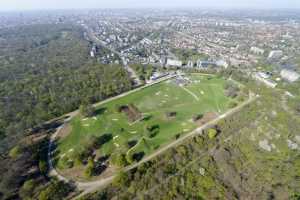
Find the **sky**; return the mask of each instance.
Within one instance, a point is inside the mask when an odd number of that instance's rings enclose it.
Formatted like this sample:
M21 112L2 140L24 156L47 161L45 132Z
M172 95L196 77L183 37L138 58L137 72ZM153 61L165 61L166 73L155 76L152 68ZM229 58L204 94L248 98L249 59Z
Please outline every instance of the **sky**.
M182 7L189 8L187 7L198 8L259 8L263 9L276 8L276 9L281 8L300 8L300 0L0 0L0 10L28 10L61 9L72 9L95 8L155 8L159 7L166 8L178 8Z

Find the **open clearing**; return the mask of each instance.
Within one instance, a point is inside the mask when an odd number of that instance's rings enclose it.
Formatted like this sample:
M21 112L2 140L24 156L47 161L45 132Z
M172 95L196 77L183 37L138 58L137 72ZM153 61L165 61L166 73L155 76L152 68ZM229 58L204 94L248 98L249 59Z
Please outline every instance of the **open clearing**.
M178 84L175 78L169 81L165 81L160 83L104 104L98 107L96 116L89 118L83 118L79 115L73 118L71 122L71 132L65 137L58 142L58 154L67 156L74 152L83 150L84 146L83 144L88 141L91 136L111 135L111 139L104 144L97 150L100 155L109 155L116 151L128 154L138 153L142 152L144 156L149 154L162 145L176 138L179 134L182 135L193 130L199 125L193 121L193 117L200 114L211 113L222 114L228 107L230 101L234 101L224 95L224 86L226 80L212 76L205 76L193 74L186 77L189 81L183 85ZM128 113L120 111L121 106L129 106L125 109L133 108L128 117ZM143 116L135 121L129 120L129 117L137 117L134 115ZM72 152L68 151L72 148Z

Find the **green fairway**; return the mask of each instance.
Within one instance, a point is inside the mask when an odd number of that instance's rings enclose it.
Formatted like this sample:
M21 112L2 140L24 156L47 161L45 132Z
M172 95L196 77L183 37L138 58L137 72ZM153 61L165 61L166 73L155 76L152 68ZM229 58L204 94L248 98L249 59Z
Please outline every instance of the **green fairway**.
M111 135L111 139L97 150L100 155L108 155L116 151L121 152L125 154L141 152L148 154L176 137L176 135L190 132L198 126L193 120L194 115L203 114L209 112L222 113L227 109L231 99L224 96L224 85L226 80L216 77L197 75L188 75L190 83L183 86L178 85L174 79L168 80L128 95L124 97L106 103L97 108L97 115L90 118L83 118L79 115L72 119L71 124L72 129L70 134L63 139L58 144L58 149L61 155L67 156L71 152L81 151L85 147L81 144L88 141L92 135L98 137L105 134ZM127 115L123 112L119 112L117 108L123 105L130 105L134 105L143 116L144 119L134 122L130 122ZM154 127L152 131L153 135L149 134L149 127ZM168 113L175 113L174 116L168 117ZM134 145L128 145L129 141L134 141Z

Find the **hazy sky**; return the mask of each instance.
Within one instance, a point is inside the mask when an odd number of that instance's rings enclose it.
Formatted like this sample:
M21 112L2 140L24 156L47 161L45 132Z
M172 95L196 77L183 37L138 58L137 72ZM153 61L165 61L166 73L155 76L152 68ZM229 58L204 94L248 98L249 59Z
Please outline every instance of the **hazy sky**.
M202 8L212 7L223 8L221 7L230 8L264 8L262 9L271 8L300 8L300 0L0 0L0 10L17 10L52 9L93 8L131 8L150 7L148 8L162 7L166 8L170 7L197 7Z

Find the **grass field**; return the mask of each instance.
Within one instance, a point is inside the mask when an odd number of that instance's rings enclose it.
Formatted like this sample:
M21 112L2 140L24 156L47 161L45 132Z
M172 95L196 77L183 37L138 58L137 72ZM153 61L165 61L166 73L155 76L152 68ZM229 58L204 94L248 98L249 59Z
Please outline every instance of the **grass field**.
M173 139L179 134L187 133L195 129L198 125L191 119L198 114L204 114L208 112L213 112L220 114L226 110L231 100L224 95L224 86L226 80L215 77L199 75L188 75L191 83L182 87L175 83L175 79L168 80L120 98L104 104L97 108L97 115L90 118L84 118L79 115L72 119L71 124L71 132L57 144L60 155L66 155L71 152L79 151L84 148L82 144L92 136L100 136L104 134L110 134L112 139L103 145L97 152L102 155L108 155L116 151L128 154L131 153L144 152L146 155L152 152L163 144ZM136 122L130 123L126 114L122 112L118 112L117 107L121 105L128 105L133 104L143 114L144 119ZM149 136L148 126L154 126L154 136ZM166 113L176 112L176 116L169 118ZM128 141L134 141L134 146L129 147Z

